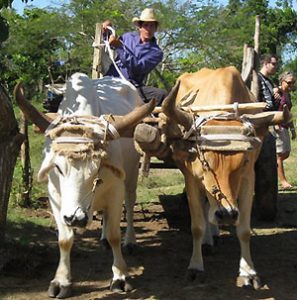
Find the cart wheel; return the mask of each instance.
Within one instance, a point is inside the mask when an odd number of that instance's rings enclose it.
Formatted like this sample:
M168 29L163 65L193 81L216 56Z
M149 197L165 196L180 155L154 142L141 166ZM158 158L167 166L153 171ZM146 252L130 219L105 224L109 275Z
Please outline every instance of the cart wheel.
M278 179L277 170L276 148L275 143L275 139L270 132L269 135L264 139L262 148L258 159L255 165L256 180L255 183L255 195L253 211L254 214L258 220L267 221L272 221L275 219L277 212Z

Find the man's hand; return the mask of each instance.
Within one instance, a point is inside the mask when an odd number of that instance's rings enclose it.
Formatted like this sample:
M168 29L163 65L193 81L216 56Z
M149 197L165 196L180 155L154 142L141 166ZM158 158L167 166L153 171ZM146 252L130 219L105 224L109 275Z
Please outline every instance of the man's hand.
M106 33L110 30L107 28L108 26L112 27L112 21L111 20L107 20L103 22L102 25L102 29L103 33Z
M121 42L116 36L112 35L109 37L109 42L110 46L116 48L120 47L122 43Z
M274 98L278 101L282 100L281 99L280 89L276 87L277 88L273 88Z
M280 125L274 125L274 129L276 133L278 133L282 130L281 129Z

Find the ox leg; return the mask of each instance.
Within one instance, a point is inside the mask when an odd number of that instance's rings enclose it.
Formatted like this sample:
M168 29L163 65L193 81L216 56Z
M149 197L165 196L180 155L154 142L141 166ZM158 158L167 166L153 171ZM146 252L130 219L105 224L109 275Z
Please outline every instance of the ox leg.
M239 239L241 251L241 255L239 269L239 276L237 282L238 286L251 288L258 289L261 287L261 282L254 267L254 265L251 257L250 246L250 241L251 233L250 222L252 206L254 187L254 180L250 179L243 179L241 186L245 187L240 191L239 198L239 203L240 219L236 229L238 239ZM249 172L253 173L253 169Z
M113 254L113 264L112 266L113 276L110 289L114 292L118 292L129 291L133 288L126 281L127 272L127 268L126 264L122 255L121 246L121 241L120 222L122 210L121 206L114 205L113 207L109 207L107 212L105 222L106 220L106 236L109 243L111 247Z
M124 163L124 168L126 173L125 186L125 210L126 216L127 226L124 238L124 247L125 251L129 254L133 253L136 247L136 236L134 226L134 208L136 201L136 193L137 185L139 170L139 164L140 156L135 149L133 140L128 140L124 142L126 142L126 147L129 147L129 157L125 156Z
M54 278L51 282L49 287L48 292L49 297L55 297L60 299L68 297L71 295L71 284L72 286L71 277L70 254L74 239L74 235L73 230L62 224L58 224L59 238L59 244L60 258L57 270Z
M203 255L210 255L214 253L214 247L219 237L219 229L217 225L211 224L208 220L209 203L206 199L203 201L207 201L203 206L205 225L206 225L202 244Z
M107 222L106 220L107 218L106 211L103 211L102 214L102 229L101 233L100 244L102 245L103 249L108 250L110 250L110 246L106 237L106 226Z
M134 208L136 201L136 190L137 180L137 176L135 176L136 178L129 178L126 180L130 180L129 184L126 184L125 197L125 204L126 216L127 226L124 239L124 248L128 254L132 254L134 252L136 245L136 236L134 226ZM138 167L137 169L137 174L138 176Z
M59 185L58 184L55 176L52 176L48 183L49 197L52 210L54 215L58 230L58 242L60 255L59 262L54 279L50 283L48 290L49 297L55 297L60 299L68 297L71 295L71 284L72 286L71 277L70 255L74 239L74 234L73 230L61 222L60 215L60 194L55 187Z
M205 280L203 259L202 254L202 242L205 230L205 222L203 209L201 200L202 201L199 189L197 180L192 176L190 175L185 177L185 181L191 217L191 227L193 242L193 249L191 258L190 263L188 267L188 276L187 276L189 280L195 280L197 279L202 282Z

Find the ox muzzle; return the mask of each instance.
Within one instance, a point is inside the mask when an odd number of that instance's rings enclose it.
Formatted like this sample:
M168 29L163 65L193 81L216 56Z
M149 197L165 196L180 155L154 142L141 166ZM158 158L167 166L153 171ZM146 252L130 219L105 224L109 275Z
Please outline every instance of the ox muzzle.
M239 214L238 210L236 208L226 209L225 207L219 206L217 210L216 210L214 214L216 221L218 225L234 225L236 224L238 220Z
M238 208L233 205L222 192L219 187L214 185L211 190L210 196L211 194L211 196L214 200L216 204L214 211L213 209L212 211L215 223L219 225L236 225L238 221L239 217L239 212Z
M86 227L87 224L89 219L88 217L88 213L80 208L78 207L74 213L75 214L69 215L63 215L63 219L66 225L72 227L77 227L82 228Z

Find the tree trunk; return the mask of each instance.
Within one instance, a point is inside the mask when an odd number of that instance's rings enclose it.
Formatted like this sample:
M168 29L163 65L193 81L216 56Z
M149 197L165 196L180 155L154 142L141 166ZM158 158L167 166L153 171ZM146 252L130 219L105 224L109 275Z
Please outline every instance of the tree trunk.
M1 165L0 172L0 247L4 245L6 227L7 211L13 176L14 169L17 157L21 146L24 140L24 135L20 134L19 131L18 124L16 120L11 102L8 95L4 89L2 85L0 85L0 167Z

